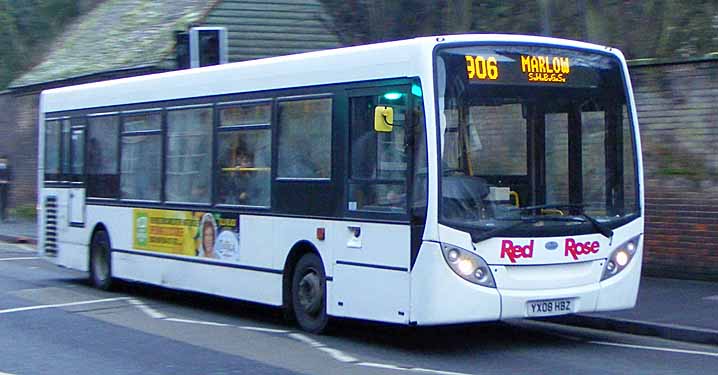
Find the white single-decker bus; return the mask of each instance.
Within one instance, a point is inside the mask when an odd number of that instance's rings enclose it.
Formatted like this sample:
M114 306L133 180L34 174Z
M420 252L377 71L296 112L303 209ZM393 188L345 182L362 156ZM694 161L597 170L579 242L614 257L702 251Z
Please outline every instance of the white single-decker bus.
M331 316L413 325L435 325L627 309L635 305L641 270L644 222L642 168L636 111L626 63L620 51L607 47L558 39L512 35L459 35L416 39L300 54L53 89L40 94L39 250L58 265L89 272L92 284L103 289L122 279L285 307L305 331L322 332Z

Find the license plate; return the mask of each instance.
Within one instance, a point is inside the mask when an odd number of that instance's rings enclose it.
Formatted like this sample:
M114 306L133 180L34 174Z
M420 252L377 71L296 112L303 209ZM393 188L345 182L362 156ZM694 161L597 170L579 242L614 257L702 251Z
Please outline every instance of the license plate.
M573 299L556 299L552 300L547 300L531 301L527 303L527 315L531 317L548 316L566 314L571 313L573 308L574 303Z

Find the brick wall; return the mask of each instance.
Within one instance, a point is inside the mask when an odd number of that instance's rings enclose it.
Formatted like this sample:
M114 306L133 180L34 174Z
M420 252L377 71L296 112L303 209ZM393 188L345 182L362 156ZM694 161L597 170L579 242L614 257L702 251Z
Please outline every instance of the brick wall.
M652 275L699 279L718 280L718 59L700 62L633 66L631 72L636 97L643 149L646 185L646 255L644 263L646 274Z
M9 204L10 208L34 206L36 197L37 143L38 94L32 94L16 96L9 93L0 95L0 109L3 113L0 117L0 130L4 134L0 139L0 154L7 154L12 168L13 176L10 189Z

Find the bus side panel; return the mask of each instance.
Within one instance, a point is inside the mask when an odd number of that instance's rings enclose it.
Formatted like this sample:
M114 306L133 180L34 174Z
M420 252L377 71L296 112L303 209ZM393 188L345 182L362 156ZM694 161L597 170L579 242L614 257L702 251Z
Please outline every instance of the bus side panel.
M277 306L282 305L282 274L227 267L203 263L195 263L184 260L167 259L117 252L112 252L113 272L119 278L138 281L176 289L194 291L234 298Z
M240 264L282 271L282 266L275 266L273 254L277 252L276 248L273 248L274 228L274 221L278 219L267 216L260 216L240 215L240 239L239 260Z
M409 324L409 304L410 300L409 291L410 276L408 272L402 271L376 269L337 264L335 268L335 276L332 287L331 299L328 299L328 310L330 315L386 322Z
M352 221L335 223L332 246L335 250L334 276L331 297L328 301L328 311L330 315L407 324L409 320L410 298L410 226L402 224L389 224Z
M113 250L112 258L113 276L124 279L148 283L173 288L202 292L273 305L281 305L282 281L281 268L275 270L272 266L272 249L267 237L274 223L270 219L241 215L240 220L240 240L239 261L235 263L217 262L194 256L181 256L155 251L134 248L134 207L114 207L95 205L87 205L87 220L90 231L100 222L107 228Z
M469 282L461 278L451 270L443 257L440 245L435 242L423 242L417 260L411 274L411 315L410 320L420 325L432 325L497 320L501 314L501 299L497 289L480 286Z
M601 287L599 292L599 296L596 308L596 311L606 311L626 309L632 308L636 305L641 275L643 251L643 239L641 239L635 254L629 265L619 274L600 283Z
M324 265L326 277L331 277L333 273L333 268L332 266L334 258L330 241L333 235L330 229L332 222L324 220L278 217L268 218L272 224L270 233L266 231L261 234L253 233L249 235L256 236L257 243L263 243L268 253L273 254L273 269L283 270L292 249L301 242L310 245L318 251ZM317 230L324 227L326 239L321 241L317 237Z
M52 261L57 265L86 272L88 268L88 227L78 222L71 226L72 213L71 194L73 190L64 188L46 188L43 193L43 208L42 212L44 223L44 232L40 245L44 252L54 236L56 247L56 254ZM54 207L49 207L47 203L48 198L55 198ZM75 205L75 210L82 209L81 205ZM48 219L48 214L55 217ZM84 198L84 192L80 195Z

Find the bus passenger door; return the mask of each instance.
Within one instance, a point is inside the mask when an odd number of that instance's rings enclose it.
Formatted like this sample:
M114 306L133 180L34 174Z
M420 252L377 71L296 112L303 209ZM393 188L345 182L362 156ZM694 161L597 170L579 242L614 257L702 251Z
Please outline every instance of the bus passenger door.
M328 306L330 314L334 315L408 324L410 300L410 256L411 228L408 217L407 181L411 157L411 148L408 139L412 100L407 86L387 86L362 90L352 90L349 94L348 112L349 124L349 156L345 210L348 221L339 223L335 231L338 235L335 253L334 276Z
M70 152L69 175L72 186L69 192L68 205L68 218L70 226L84 226L85 218L85 189L83 185L84 179L84 163L85 157L84 153L85 139L85 130L84 119L72 119L72 125L70 135Z

